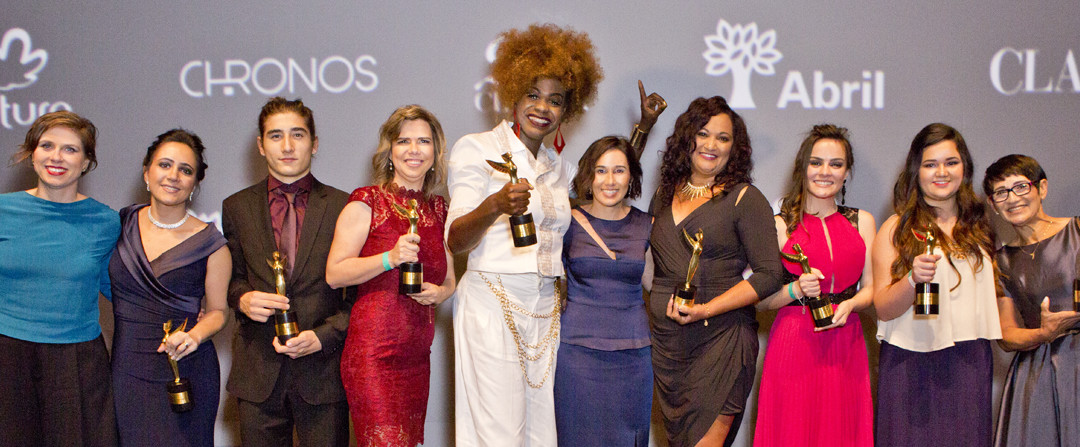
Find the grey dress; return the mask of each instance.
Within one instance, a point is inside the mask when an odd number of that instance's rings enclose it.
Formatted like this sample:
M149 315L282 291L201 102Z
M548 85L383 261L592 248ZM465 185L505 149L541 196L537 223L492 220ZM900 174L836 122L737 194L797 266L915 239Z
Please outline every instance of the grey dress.
M683 229L692 234L701 228L704 235L700 266L692 283L697 286L696 302L704 303L723 293L743 280L742 274L748 265L754 271L747 280L759 297L767 297L779 289L782 269L771 207L759 190L747 184L739 184L697 208L676 225L670 207L654 196L651 209L655 219L650 239L655 267L655 276L648 306L653 352L654 377L669 443L673 447L695 445L720 414L737 416L727 439L734 440L755 376L758 351L757 324L753 304L709 318L707 327L702 320L682 326L665 316L669 296L685 281L691 251L682 234ZM745 187L745 192L736 205L739 194Z
M995 446L1080 446L1080 330L1079 324L1064 336L1030 350L1017 352L1009 369L1004 389L995 438ZM1078 277L1080 262L1080 218L1074 217L1064 229L1037 244L1020 247L1003 246L996 254L996 260L1001 271L1001 282L1022 318L1023 328L1039 328L1041 319L1041 302L1044 297L1050 297L1050 311L1072 310L1073 281Z

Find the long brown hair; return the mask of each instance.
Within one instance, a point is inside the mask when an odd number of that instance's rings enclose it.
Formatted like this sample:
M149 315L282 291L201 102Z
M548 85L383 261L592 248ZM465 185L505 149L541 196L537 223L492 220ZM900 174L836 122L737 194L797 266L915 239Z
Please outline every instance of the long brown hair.
M692 154L696 148L696 133L706 125L712 117L723 114L728 116L732 123L733 142L727 163L714 178L714 184L727 190L739 183L751 183L752 159L752 150L746 125L742 118L731 108L723 97L715 96L710 98L700 97L692 101L687 110L677 118L673 134L667 138L660 171L661 177L657 195L660 202L656 204L664 206L671 204L674 194L682 183L688 179L691 173Z
M818 141L827 139L839 142L844 149L847 173L850 173L854 164L853 149L849 139L848 129L831 124L820 124L814 126L801 143L790 179L788 191L783 198L780 210L780 214L787 226L786 232L789 237L802 221L802 215L805 208L805 196L807 177L807 171L813 147Z
M899 219L891 241L899 254L891 266L892 283L899 281L910 271L914 258L924 251L925 244L917 240L912 230L930 231L940 242L951 268L956 269L948 255L959 254L974 259L974 271L981 271L983 254L993 253L993 238L984 203L978 199L973 190L972 181L974 165L966 143L959 131L945 124L933 123L923 128L912 141L903 170L895 183L893 193L893 208ZM964 172L960 187L955 196L957 207L957 222L948 236L935 224L936 210L926 202L924 194L919 185L919 174L925 149L943 141L951 141L955 144L963 165Z

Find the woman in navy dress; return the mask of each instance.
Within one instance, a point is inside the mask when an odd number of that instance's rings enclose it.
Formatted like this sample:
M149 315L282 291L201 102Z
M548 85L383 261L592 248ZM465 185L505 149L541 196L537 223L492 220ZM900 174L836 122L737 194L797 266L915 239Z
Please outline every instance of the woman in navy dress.
M143 162L144 179L150 194L150 203L132 205L121 211L121 236L109 265L114 305L113 384L121 445L142 446L212 445L220 392L220 376L217 355L210 338L224 326L227 288L231 270L231 258L224 238L215 227L188 215L188 207L197 183L203 179L207 167L203 159L204 146L196 135L180 128L161 134L149 148ZM183 413L173 413L165 386L175 378L168 357L178 361L180 377L191 380L194 409ZM163 323L170 321L175 332L163 341Z
M608 136L594 142L580 159L573 187L578 197L592 201L572 210L573 219L563 241L563 255L568 277L566 309L562 317L559 366L556 370L554 389L556 420L559 445L590 446L648 446L652 396L652 371L648 319L642 292L644 284L651 284L651 256L648 252L651 220L647 213L629 205L626 200L640 197L642 168L630 144L624 138Z

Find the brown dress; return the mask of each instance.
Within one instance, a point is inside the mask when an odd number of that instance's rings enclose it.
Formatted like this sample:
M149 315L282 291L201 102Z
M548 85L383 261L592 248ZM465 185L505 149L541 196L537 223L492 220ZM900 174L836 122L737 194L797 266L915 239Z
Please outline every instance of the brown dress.
M650 241L655 265L654 281L648 306L653 348L652 354L655 382L669 443L673 447L694 445L702 438L717 417L722 414L736 417L728 436L728 444L735 438L755 376L758 345L755 308L751 305L709 318L707 326L700 321L683 326L665 316L668 298L685 280L689 264L691 251L682 234L683 229L692 234L701 228L704 237L699 269L692 282L697 288L697 303L707 302L743 280L742 273L748 265L754 272L747 280L759 297L767 297L779 289L782 269L771 207L759 190L747 184L740 184L700 206L676 225L669 205L665 205L655 196L650 211L655 218ZM745 187L745 192L736 205L739 194Z

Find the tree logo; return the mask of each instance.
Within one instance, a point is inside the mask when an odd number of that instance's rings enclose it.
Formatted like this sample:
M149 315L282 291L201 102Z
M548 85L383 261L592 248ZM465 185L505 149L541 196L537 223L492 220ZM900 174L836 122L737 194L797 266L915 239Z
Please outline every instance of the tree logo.
M29 33L22 28L11 28L5 32L0 40L0 87L0 91L8 91L29 86L37 81L39 72L45 67L48 59L48 53L43 49L33 49ZM12 46L17 41L20 45L20 51L11 55Z
M707 62L706 73L713 76L722 76L730 72L732 76L732 92L728 99L729 105L733 108L755 108L750 85L751 74L755 72L762 75L771 76L775 74L774 64L782 58L782 54L775 49L776 37L775 29L759 34L756 22L752 22L745 26L741 24L733 26L721 18L718 23L715 35L709 35L704 38L708 48L702 54Z

